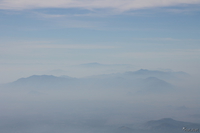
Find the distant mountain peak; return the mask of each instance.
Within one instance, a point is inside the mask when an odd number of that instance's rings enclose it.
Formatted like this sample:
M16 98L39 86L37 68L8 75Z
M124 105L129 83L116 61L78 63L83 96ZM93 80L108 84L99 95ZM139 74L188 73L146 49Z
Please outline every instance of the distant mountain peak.
M150 75L161 74L165 74L170 72L159 71L155 70L141 69L140 70L134 71L129 71L125 73L127 74L140 75Z
M140 70L133 72L136 74L149 74L158 73L162 73L162 74L167 72L155 70L141 69Z
M168 122L177 121L171 118L163 118L158 121Z
M63 76L59 77L51 75L32 75L32 76L25 78L21 78L13 82L7 84L7 87L10 88L27 89L29 90L32 89L36 90L41 89L52 89L65 88L70 85L74 83L75 78L72 78L67 76Z
M156 120L152 120L147 122L145 125L150 128L155 128L153 129L158 128L178 128L180 129L184 126L193 127L191 126L196 127L200 126L199 124L195 123L186 122L180 121L175 120L171 118L161 118L163 119Z

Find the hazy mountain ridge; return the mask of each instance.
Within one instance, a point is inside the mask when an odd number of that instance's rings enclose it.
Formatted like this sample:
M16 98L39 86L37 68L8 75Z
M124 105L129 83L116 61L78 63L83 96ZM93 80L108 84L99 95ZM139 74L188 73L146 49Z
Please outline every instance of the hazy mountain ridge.
M175 89L173 85L163 80L159 79L155 77L149 77L145 79L142 81L142 90L139 92L143 93L141 92L150 93L152 92L155 93L169 92L174 90Z
M67 76L39 75L35 75L25 78L18 79L17 81L7 84L1 89L0 98L1 111L0 118L2 125L1 131L4 132L14 133L18 132L25 133L31 130L31 133L52 133L56 132L63 133L69 132L74 133L132 133L154 133L167 132L179 133L181 127L181 133L183 124L189 128L196 128L192 124L176 122L175 120L167 119L152 121L145 123L144 122L149 120L169 117L179 119L181 120L196 121L200 120L191 116L199 113L199 107L195 107L194 101L197 101L198 97L198 93L191 93L191 89L195 90L196 89L190 88L185 91L181 88L176 88L175 84L169 82L163 78L159 78L156 74L147 75L143 73L139 76L141 74L130 74L124 73L117 73L91 76L83 78L74 78ZM193 97L187 97L188 95L184 92L189 92ZM176 82L175 78L172 76L173 80ZM149 73L146 69L145 72Z
M59 77L51 75L35 75L25 78L21 78L11 83L8 83L7 86L12 88L12 87L16 88L14 87L21 88L37 88L44 89L49 88L49 89L53 88L57 89L55 88L63 88L63 87L71 85L76 79L71 77L65 76L61 76Z
M133 74L121 73L102 75L91 76L83 78L78 78L80 79L70 77L68 76L61 76L59 77L51 75L35 75L25 78L18 79L17 81L8 84L6 85L10 87L27 88L38 88L57 89L64 88L62 89L82 88L88 88L92 89L93 88L108 89L112 90L113 89L120 89L126 91L136 92L147 93L151 92L154 93L161 93L173 91L174 88L173 85L167 82L156 77L152 77L151 75L155 76L154 72L154 71L145 70L141 69L141 70L134 72L130 72L133 73ZM139 77L137 78L138 75L146 75L146 72L148 76L144 78ZM160 73L166 75L166 72L164 72L156 71L155 73Z
M189 76L190 75L186 73L181 71L177 72L169 71L162 71L154 70L140 69L140 70L132 72L133 71L125 72L125 74L131 76L135 76L143 78L151 77L155 77L165 80L174 79L181 78Z
M66 119L58 120L53 120L52 118L48 118L40 117L42 118L34 117L36 118L27 117L30 119L18 118L12 119L12 124L9 119L3 118L4 122L0 120L1 124L1 128L0 131L8 132L11 133L18 132L25 133L28 131L32 133L36 132L40 133L44 133L48 132L51 133L58 132L63 133L67 132L80 133L80 132L87 133L135 133L158 133L162 132L167 133L167 132L174 133L178 133L184 132L186 131L182 131L183 127L190 128L194 128L198 129L200 126L200 124L196 123L185 122L181 121L177 121L170 118L165 118L158 120L153 120L143 123L145 124L140 124L144 126L143 127L139 126L133 126L135 127L129 126L107 125L104 120L93 119L89 119L81 120L83 119L73 120ZM131 124L134 125L134 123Z
M189 129L194 128L200 128L200 124L196 123L186 122L182 121L178 121L171 118L162 118L164 119L157 120L153 120L149 121L144 124L144 128L146 128L148 130L158 131L158 132L160 131L167 132L171 131L169 132L183 132L183 127L185 127Z
M171 118L161 118L163 119L155 120L148 121L144 123L139 126L130 127L128 126L123 126L119 127L116 131L116 133L135 133L133 132L142 133L158 133L162 132L166 133L169 132L174 133L178 133L185 132L184 130L183 132L183 127L187 128L188 129L199 129L200 127L200 123L195 123L180 121L175 120Z

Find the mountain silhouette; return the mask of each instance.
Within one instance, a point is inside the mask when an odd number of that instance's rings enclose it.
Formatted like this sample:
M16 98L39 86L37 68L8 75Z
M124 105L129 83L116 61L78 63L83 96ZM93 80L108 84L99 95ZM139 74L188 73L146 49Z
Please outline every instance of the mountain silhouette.
M13 82L8 84L8 86L14 88L12 87L17 88L52 88L56 89L57 88L66 86L72 83L73 83L74 78L64 77L66 76L61 77L57 77L52 75L35 75L25 78L21 78Z
M126 75L133 76L141 77L145 78L150 77L156 77L162 79L168 79L181 78L189 76L190 75L186 73L181 71L180 72L176 72L168 71L167 72L163 71L153 70L141 69L137 71L130 71L125 73Z
M144 128L150 131L161 132L185 132L181 129L183 129L183 127L185 127L189 129L191 128L195 129L193 128L199 128L200 126L200 124L187 122L179 121L169 118L162 118L164 119L156 120L149 121L144 124Z
M149 77L141 81L141 91L140 89L139 93L163 93L170 92L174 90L174 86L171 84L163 80L159 79L155 77Z

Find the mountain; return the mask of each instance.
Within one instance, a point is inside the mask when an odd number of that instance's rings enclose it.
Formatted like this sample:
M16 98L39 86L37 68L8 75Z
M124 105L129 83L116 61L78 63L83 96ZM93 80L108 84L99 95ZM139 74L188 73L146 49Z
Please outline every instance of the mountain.
M126 75L139 77L143 78L152 77L156 77L162 79L168 79L181 78L189 76L190 75L186 73L181 71L180 72L166 71L150 70L145 69L141 69L137 71L133 71L125 72Z
M115 133L134 133L134 129L131 128L126 126L122 126L118 128L115 130Z
M147 131L162 132L183 132L183 127L187 128L188 129L196 129L200 127L200 124L187 122L179 121L173 120L175 119L168 118L164 118L159 120L154 120L146 122L144 125L144 129L149 130Z
M200 124L196 123L192 123L188 122L179 121L169 118L162 118L164 119L156 120L152 120L145 123L140 126L133 126L134 124L131 126L132 125L126 126L122 126L117 128L114 132L115 133L181 133L185 132L184 130L190 131L188 130L195 131L197 132L200 126Z
M18 79L17 81L8 84L9 87L16 88L21 88L42 89L58 89L63 88L68 89L77 88L86 89L88 88L93 89L97 89L112 90L113 88L113 91L117 89L127 93L131 92L132 93L138 92L142 94L147 93L164 93L172 91L174 89L173 85L164 80L163 80L159 78L151 76L158 72L154 72L147 70L140 70L135 72L131 72L133 74L130 74L130 72L120 73L109 74L92 76L78 79L67 76L61 76L59 77L51 75L35 75L25 78ZM149 77L141 78L138 74L138 73L143 74L148 73ZM161 73L163 72L159 72L157 73Z
M58 77L51 75L35 75L25 78L21 78L13 82L8 84L7 86L9 87L20 88L47 88L51 89L49 88L53 88L55 89L60 87L64 87L70 84L75 80L74 78L66 77L67 76Z
M170 83L169 83L163 80L159 79L155 77L149 77L145 79L141 82L141 88L140 92L145 93L150 93L148 92L157 93L164 93L169 92L174 90L173 84L172 86Z

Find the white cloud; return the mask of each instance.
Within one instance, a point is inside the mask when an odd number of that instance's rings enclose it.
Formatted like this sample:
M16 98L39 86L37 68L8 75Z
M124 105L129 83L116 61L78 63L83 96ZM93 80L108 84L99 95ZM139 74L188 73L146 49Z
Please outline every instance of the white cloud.
M0 9L14 9L21 10L25 9L44 8L78 8L91 9L107 8L116 9L119 11L123 11L139 9L157 7L161 7L177 5L182 4L200 4L200 0L58 0L54 1L44 0L1 0L0 3Z

